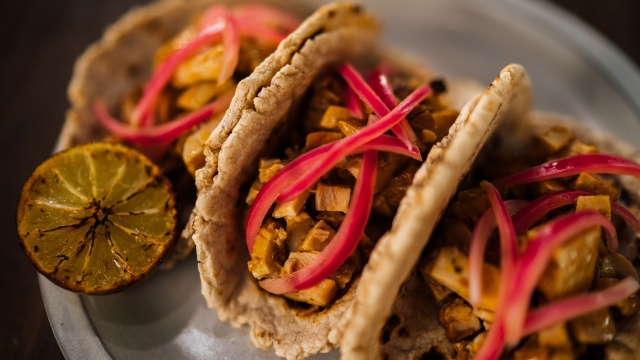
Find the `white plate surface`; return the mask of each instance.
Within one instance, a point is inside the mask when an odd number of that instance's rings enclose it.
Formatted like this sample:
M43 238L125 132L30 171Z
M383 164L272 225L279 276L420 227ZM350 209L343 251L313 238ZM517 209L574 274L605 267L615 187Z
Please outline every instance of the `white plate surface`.
M598 34L571 16L540 0L466 0L403 0L387 1L368 1L366 6L385 20L385 41L416 55L444 74L474 78L488 84L506 63L517 62L525 66L533 79L536 109L567 113L598 128L604 129L637 146L640 133L640 76L638 70L621 54ZM271 351L258 350L249 345L247 329L237 329L218 321L214 311L207 308L201 295L196 260L194 255L171 271L158 272L145 282L120 293L103 296L83 296L63 290L40 275L40 287L51 325L66 359L237 359L241 358L264 359L275 358ZM339 354L335 351L314 358L337 358ZM316 6L324 1L308 1Z

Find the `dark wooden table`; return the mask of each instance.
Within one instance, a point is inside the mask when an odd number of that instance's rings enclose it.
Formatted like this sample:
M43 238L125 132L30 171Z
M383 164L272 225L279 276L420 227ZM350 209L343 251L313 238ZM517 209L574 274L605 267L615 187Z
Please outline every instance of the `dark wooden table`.
M49 155L53 147L67 107L66 90L75 58L92 42L99 38L105 26L114 21L135 3L148 2L144 0L27 0L23 1L3 1L0 7L0 36L2 40L0 62L1 86L0 109L0 156L2 168L1 188L7 191L2 201L0 219L5 236L0 243L0 281L2 292L0 296L0 359L58 359L62 356L48 322L38 286L36 272L19 248L15 224L15 207L21 186L36 166ZM604 34L636 63L640 65L640 21L640 3L635 1L614 0L605 2L597 0L551 0L553 2L575 14Z

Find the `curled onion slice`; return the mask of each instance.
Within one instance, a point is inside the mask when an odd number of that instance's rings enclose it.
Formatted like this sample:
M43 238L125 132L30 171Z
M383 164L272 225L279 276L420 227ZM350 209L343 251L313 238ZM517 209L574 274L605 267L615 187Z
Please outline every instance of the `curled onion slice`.
M428 95L430 89L425 86L419 87L405 99L394 109L377 121L363 128L352 135L336 141L332 143L330 148L325 156L307 168L307 172L297 181L296 186L293 186L285 191L278 197L278 201L286 202L294 198L303 192L308 188L333 167L343 158L373 139L383 134L400 121ZM419 149L413 145L411 152L419 154Z
M479 219L474 228L470 244L469 269L469 299L471 304L478 307L482 296L481 291L482 287L484 254L490 236L497 225L493 208L488 208ZM509 216L512 216L525 206L527 202L523 200L506 200L504 202Z
M493 185L485 181L480 184L487 193L493 210L494 220L498 226L500 235L501 265L501 272L497 308L492 326L482 347L474 359L497 359L503 350L505 334L507 332L506 323L507 316L505 308L510 305L509 293L514 277L513 273L517 266L518 256L515 235L515 230L506 206L502 200L498 191Z
M376 94L352 65L346 63L340 67L339 71L349 86L359 96L361 100L371 108L378 116L383 117L389 113L389 106L384 103L380 97ZM417 147L413 142L409 134L413 133L407 120L403 117L401 120L402 123L406 123L406 125L397 124L393 126L392 131L409 146ZM431 91L429 88L429 94ZM413 134L415 140L415 134Z
M592 173L599 173L625 175L640 177L640 164L624 158L613 155L595 153L597 154L584 154L566 157L550 161L545 163L505 177L495 182L497 186L521 184L573 175L577 175L583 172Z
M606 289L594 292L588 294L578 295L549 304L537 309L530 311L526 318L523 331L523 336L529 335L552 325L566 321L604 307L610 306L624 299L633 294L640 289L640 284L632 277L626 277L614 285Z
M283 40L286 38L287 34L278 31L274 29L256 22L252 22L247 19L236 19L240 36L246 38L251 38L257 40L259 44L270 46L276 46Z
M214 115L224 111L228 108L233 96L233 92L227 92L212 102L197 110L172 121L154 127L140 128L132 128L121 122L113 118L108 112L105 106L101 101L97 101L94 105L94 111L99 122L103 126L113 134L124 140L141 146L145 146L155 144L164 144L172 141L176 139L184 132L190 129L194 126L205 121Z
M607 234L608 240L612 243L617 243L616 229L608 219L596 211L588 210L559 217L540 227L534 238L533 237L521 256L513 278L508 287L510 293L509 300L509 305L506 309L506 340L509 345L516 345L522 337L524 323L532 294L535 287L547 266L553 252L559 246L583 232L596 226L602 226Z
M363 233L371 211L377 170L377 151L365 151L359 173L348 210L340 227L333 238L325 248L319 253L317 257L304 267L284 277L264 280L260 281L260 286L271 293L280 294L299 291L314 286L335 272L346 260L356 248Z

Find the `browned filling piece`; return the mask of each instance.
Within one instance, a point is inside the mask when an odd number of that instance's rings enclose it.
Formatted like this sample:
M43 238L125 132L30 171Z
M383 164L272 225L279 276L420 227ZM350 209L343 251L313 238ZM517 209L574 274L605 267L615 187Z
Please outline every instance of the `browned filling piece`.
M490 241L484 267L483 296L480 308L474 308L467 302L469 273L467 256L473 229L478 219L490 205L485 192L479 188L467 188L459 192L446 211L427 250L420 267L422 276L437 300L441 302L440 322L461 359L472 358L481 345L496 308L500 272L497 236ZM536 289L532 305L537 306L572 295L592 290L605 288L627 276L637 276L640 259L638 238L626 229L626 224L614 215L613 220L621 240L633 245L619 249L623 253L612 253L604 246L599 229L588 231L571 240L553 253L552 259ZM604 345L612 341L616 331L616 320L635 315L640 307L640 302L637 294L609 309L605 308L591 314L551 327L529 337L511 356L517 359L573 359L602 354ZM527 156L515 158L509 153L504 151L497 140L483 151L483 159L467 180L469 184L479 179L495 179L555 158L598 151L597 147L579 142L566 126L553 126L533 135ZM599 195L580 197L576 206L569 206L552 212L542 223L564 212L591 208L612 219L610 200L616 200L624 195L613 179L602 176L584 173L576 176L513 187L502 197L530 200L551 192L568 189L589 191ZM523 248L535 231L535 227L517 240Z
M248 268L257 279L274 278L285 276L303 267L319 253L333 238L347 211L361 160L360 154L346 158L309 190L292 201L275 205L265 221L255 242ZM330 277L314 287L298 292L283 295L290 299L321 307L328 305L345 292L354 276L359 272L378 238L390 228L391 221L420 164L418 161L394 154L381 153L379 157L375 196L372 214L358 248L346 262ZM329 72L316 77L307 94L300 127L294 130L288 141L291 145L284 150L284 157L260 160L258 176L252 185L246 200L248 204L252 203L261 187L291 160L309 150L352 134L366 125L366 121L352 117L342 101L346 85L337 73ZM443 137L459 113L446 107L440 99L441 92L437 92L422 102L407 118L421 141L419 146L424 156L432 145ZM401 99L420 85L419 81L403 74L398 74L391 79L393 90ZM442 88L442 82L437 82L438 88Z

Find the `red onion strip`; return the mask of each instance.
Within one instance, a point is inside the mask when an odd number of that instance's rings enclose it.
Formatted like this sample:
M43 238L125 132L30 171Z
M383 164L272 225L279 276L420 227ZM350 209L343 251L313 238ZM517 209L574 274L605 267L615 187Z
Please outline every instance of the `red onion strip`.
M222 20L223 16L229 12L228 8L223 5L212 5L205 11L201 15L197 25L199 31L202 31L209 27L218 23Z
M238 19L242 18L255 23L259 23L274 28L280 28L286 32L291 32L298 28L301 23L300 19L290 13L265 4L255 3L248 4L241 4L234 7L233 11Z
M345 105L349 111L351 116L358 119L363 119L364 117L363 111L357 95L351 87L347 87L344 92L344 99Z
M503 350L504 346L505 330L503 316L498 314L502 311L497 311L494 317L494 321L491 326L480 349L478 351L473 358L473 360L495 360L499 358Z
M343 158L373 139L383 134L400 121L430 92L429 88L425 86L421 86L412 93L390 112L378 121L361 129L352 135L334 142L324 158L307 168L307 172L297 180L296 185L289 188L280 195L277 200L281 202L286 202L296 197L310 187L321 177L337 164ZM419 150L414 148L415 153L419 154Z
M217 40L220 38L225 27L225 21L219 21L197 34L195 38L183 47L170 54L157 68L154 72L145 89L143 96L136 106L132 114L131 123L133 127L146 127L150 125L146 119L149 119L148 115L152 113L158 96L173 74L176 68L185 60L193 55L205 45Z
M389 108L371 88L352 65L347 63L340 67L339 71L347 83L360 98L363 102L369 106L378 116L383 117L389 112ZM395 134L409 146L417 147L416 145L410 141L409 135L404 130L404 126L397 124L391 129ZM402 118L401 121L406 122L408 127L410 127L406 119ZM429 88L429 94L431 91Z
M579 196L592 196L597 194L584 191L576 190L563 190L557 192L551 193L538 198L532 201L514 216L513 220L517 233L521 233L530 227L551 211L563 206L575 204ZM611 201L611 207L612 211L624 219L636 232L640 232L640 221L626 208L615 201Z
M224 8L223 12L221 16L225 24L223 35L223 47L224 47L221 66L217 81L220 84L224 83L230 78L231 78L237 66L239 60L240 42L240 38L238 26L235 19L232 14L228 9Z
M469 302L478 308L482 296L481 291L483 284L483 271L484 255L488 240L491 234L497 225L495 215L493 209L489 208L479 219L474 228L470 244L469 267ZM508 200L504 201L508 214L512 216L525 206L527 202L523 200Z
M521 233L525 231L551 211L560 207L575 204L579 196L593 195L594 194L585 191L569 190L562 190L542 196L532 201L513 216L513 220L517 233Z
M376 68L368 77L368 82L374 92L379 95L381 99L388 108L394 108L397 104L398 101L389 82L387 73L389 65L383 64ZM417 145L419 141L415 133L406 119L399 124L401 132L405 134L408 140L412 144ZM400 138L404 140L404 138L399 136Z
M154 144L170 142L177 138L184 132L190 129L194 126L205 121L214 115L223 112L228 108L233 96L233 92L228 92L212 102L197 110L172 121L153 127L134 129L115 119L107 112L105 105L101 102L94 103L94 111L99 122L108 130L113 134L122 139L142 146Z
M260 23L252 22L246 19L236 19L236 20L241 38L252 38L258 41L262 45L269 46L273 46L277 45L286 38L287 34L283 33L261 24Z
M485 191L486 191L494 213L500 236L500 243L501 261L500 265L501 271L501 281L503 284L508 283L508 279L513 273L518 257L518 253L516 239L516 233L508 211L497 189L488 182L484 181L481 184Z
M280 294L299 291L314 286L335 272L346 260L356 248L363 233L371 210L377 170L377 151L365 151L359 174L348 210L340 227L331 241L310 263L301 269L281 278L268 279L260 281L260 286L271 293Z
M492 326L482 347L474 359L497 359L503 351L505 334L508 330L506 326L508 317L506 313L506 307L510 306L509 291L514 278L513 273L517 266L518 255L514 228L508 213L506 206L503 202L498 191L494 186L484 180L481 184L487 193L491 204L500 235L501 255L501 272L497 308Z
M506 319L510 319L506 324L506 339L508 344L513 345L517 344L521 338L525 319L533 291L548 263L554 250L564 243L588 229L599 226L604 228L611 243L617 243L616 229L606 217L595 211L587 210L559 217L540 227L535 237L531 240L521 256L513 278L508 287L510 293L509 300L509 305L506 309Z
M554 160L548 162L508 176L495 182L495 186L515 185L568 176L577 175L583 172L628 175L640 177L640 165L633 161L613 155L596 153L598 154L584 154L566 157Z
M526 336L541 330L552 325L583 315L598 309L610 306L624 299L633 294L640 289L640 285L633 277L628 277L623 279L616 284L606 289L587 294L577 295L542 307L529 312L526 318L522 335Z

